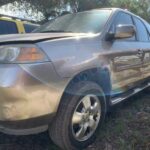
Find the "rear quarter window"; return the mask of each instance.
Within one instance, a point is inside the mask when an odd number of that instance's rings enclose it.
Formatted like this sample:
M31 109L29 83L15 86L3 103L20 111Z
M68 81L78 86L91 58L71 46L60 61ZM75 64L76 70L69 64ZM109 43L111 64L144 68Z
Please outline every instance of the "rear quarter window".
M30 33L39 26L37 25L25 24L24 25L25 31L26 33Z
M16 23L10 21L0 20L0 34L14 34L18 33L18 29L17 28Z

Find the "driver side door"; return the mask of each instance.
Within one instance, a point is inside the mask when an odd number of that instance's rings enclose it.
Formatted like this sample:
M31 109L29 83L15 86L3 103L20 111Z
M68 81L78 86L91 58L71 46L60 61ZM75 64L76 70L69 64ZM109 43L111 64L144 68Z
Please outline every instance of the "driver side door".
M130 38L118 39L113 39L115 40L109 42L110 48L109 46L109 51L112 53L111 57L109 57L111 72L112 90L112 94L114 95L123 93L135 87L142 78L142 74L141 70L142 66L142 61L143 55L138 44L136 33L134 36ZM132 17L130 14L123 12L119 12L115 18L114 21L111 26L110 31L114 32L116 27L116 26L121 25L130 25L128 24L134 25Z

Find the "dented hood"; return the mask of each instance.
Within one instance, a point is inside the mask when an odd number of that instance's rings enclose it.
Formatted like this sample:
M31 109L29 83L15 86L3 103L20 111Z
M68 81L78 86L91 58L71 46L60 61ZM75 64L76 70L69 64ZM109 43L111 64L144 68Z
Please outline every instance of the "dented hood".
M84 36L87 34L81 33L32 33L28 34L19 34L5 35L1 35L0 38L0 45L4 44L8 44L23 43L34 43L47 40L50 40L62 38L75 37L80 36Z

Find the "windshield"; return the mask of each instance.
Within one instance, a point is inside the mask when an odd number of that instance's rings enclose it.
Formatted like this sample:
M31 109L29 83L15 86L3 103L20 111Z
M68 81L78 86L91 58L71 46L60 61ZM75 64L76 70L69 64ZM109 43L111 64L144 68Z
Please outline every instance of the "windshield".
M33 32L65 32L82 33L97 33L101 32L109 17L111 13L111 10L91 10L93 11L88 11L74 14L70 14L56 18L56 19L50 21L44 25L43 25Z

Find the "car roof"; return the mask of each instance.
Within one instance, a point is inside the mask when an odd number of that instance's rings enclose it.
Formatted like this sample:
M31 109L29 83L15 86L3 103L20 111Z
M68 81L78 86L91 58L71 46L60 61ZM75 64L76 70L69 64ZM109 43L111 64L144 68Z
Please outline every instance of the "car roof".
M146 20L139 16L131 12L130 10L126 9L119 8L111 7L113 8L109 7L111 8L103 8L91 9L94 10L111 10L114 12L112 13L118 12L122 12L127 13L133 16L138 18L143 21L148 23Z
M102 8L92 9L95 10L112 10L113 12L117 12L121 11L127 13L131 15L142 19L141 17L131 12L127 9L117 8L113 7L111 8Z

